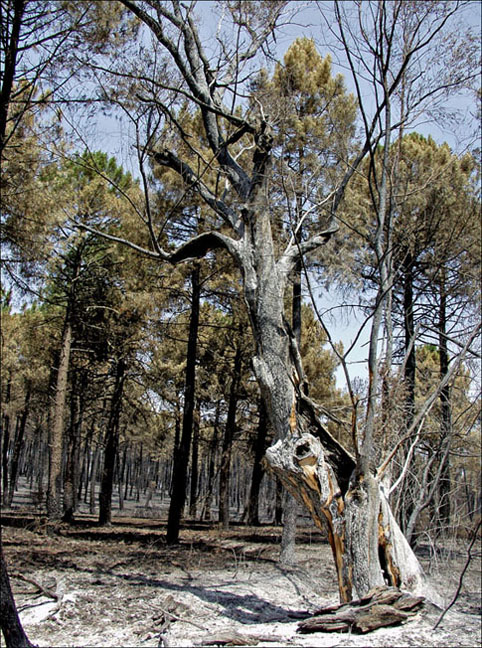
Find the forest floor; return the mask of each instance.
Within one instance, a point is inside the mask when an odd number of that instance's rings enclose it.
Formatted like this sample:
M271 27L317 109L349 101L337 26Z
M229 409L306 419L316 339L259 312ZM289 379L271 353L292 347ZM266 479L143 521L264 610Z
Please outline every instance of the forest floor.
M405 624L376 630L366 635L325 633L298 634L298 622L320 607L338 602L335 574L329 546L315 528L299 528L297 542L297 567L282 569L278 563L281 529L273 526L249 527L238 525L223 531L215 525L196 523L182 528L179 546L166 546L164 522L139 518L114 518L112 527L100 528L92 517L82 514L72 526L62 524L51 530L40 516L16 510L2 513L2 542L20 615L29 639L38 646L129 647L230 645L226 641L244 635L245 644L276 647L381 646L480 646L481 570L480 552L474 557L465 576L461 594L436 631L432 629L441 611L430 604ZM421 558L435 585L449 603L452 598L466 559L465 543L460 543L458 551L453 548L429 562L429 555L422 552ZM58 600L40 592L34 583L57 595Z

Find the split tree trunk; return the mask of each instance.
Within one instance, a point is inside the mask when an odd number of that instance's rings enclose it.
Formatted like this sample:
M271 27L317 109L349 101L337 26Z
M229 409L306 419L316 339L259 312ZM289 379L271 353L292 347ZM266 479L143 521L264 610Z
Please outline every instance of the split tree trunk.
M355 596L363 597L371 588L386 584L405 589L414 594L423 595L434 600L436 594L430 591L420 564L400 530L392 514L382 488L372 474L356 478L355 471L348 485L340 486L340 481L332 465L333 455L323 447L322 442L310 433L291 435L284 440L279 441L267 451L267 460L271 468L293 494L307 506L316 525L327 533L334 557L341 602L349 602ZM352 459L346 452L344 470L337 469L342 476L355 467Z

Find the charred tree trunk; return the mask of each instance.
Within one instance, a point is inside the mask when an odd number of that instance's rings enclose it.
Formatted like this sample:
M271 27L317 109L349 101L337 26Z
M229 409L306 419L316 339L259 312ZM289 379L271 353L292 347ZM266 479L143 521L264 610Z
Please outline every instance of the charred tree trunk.
M445 272L443 268L440 283L439 331L439 363L440 381L448 374L449 368L449 358L447 340L447 297L445 287ZM437 516L443 526L448 527L450 523L450 492L451 488L450 473L450 455L448 452L443 467L438 489ZM452 429L452 418L450 386L447 384L441 391L440 395L441 413L440 433L441 439L450 444Z
M2 418L1 422L2 426L2 501L4 506L8 506L8 485L9 481L8 476L8 460L10 444L10 417L7 411L6 413L2 413ZM7 408L11 398L11 375L9 375L6 387L5 402Z
M207 481L207 492L205 498L205 503L202 511L201 518L202 520L211 521L211 506L214 489L216 461L216 453L218 441L219 429L220 405L221 401L218 401L216 405L216 410L213 428L213 435L210 443L209 452L208 472Z
M122 404L123 391L125 378L126 365L125 360L121 358L117 362L116 367L115 382L110 411L106 432L104 456L104 464L101 483L101 490L99 498L99 525L110 525L112 513L112 498L115 464L117 452L119 431L119 421Z
M260 398L259 407L259 419L257 433L255 441L254 465L253 466L249 496L247 504L246 517L246 522L248 525L257 526L260 524L259 515L259 495L262 478L264 474L264 470L262 462L267 446L267 432L268 422L264 403Z
M231 458L233 441L236 429L236 408L237 410L239 384L241 376L241 371L242 353L240 348L237 348L234 360L229 398L228 411L222 449L219 485L219 522L225 530L229 527L229 494Z
M81 411L81 395L77 391L77 380L75 374L72 383L70 425L67 440L67 457L64 481L64 492L63 496L64 506L64 510L63 521L71 523L73 520L73 515L77 507L78 495L80 452ZM80 392L83 392L84 381L81 381L81 387Z
M2 630L7 648L31 648L33 645L29 640L21 624L12 592L6 564L4 558L1 544L0 547L0 561L1 565L0 584L0 620Z
M192 298L186 368L182 433L180 444L174 455L174 463L172 481L172 494L169 510L166 540L170 545L178 542L181 519L186 499L187 471L191 442L195 401L195 381L200 302L200 268L196 264L191 274L192 288Z
M191 518L196 519L197 502L199 483L199 446L200 424L200 404L198 399L194 415L193 426L192 452L191 455L191 484L190 491L189 514Z
M62 516L62 456L63 446L64 412L67 393L68 377L72 339L72 327L68 308L64 324L55 390L51 427L49 431L49 473L47 497L47 514L50 520L59 520Z
M406 250L403 266L403 303L404 325L405 364L404 375L405 397L405 429L409 429L413 421L415 409L415 395L416 363L415 346L413 338L415 333L414 320L413 273L413 259L411 253ZM410 471L408 471L401 485L400 513L399 518L402 529L405 533L414 508L414 486ZM406 445L406 451L408 452L410 441Z
M26 424L29 413L30 400L31 396L31 389L30 385L27 385L26 390L25 401L23 410L17 421L17 427L14 440L12 453L9 484L7 505L10 507L12 504L14 493L17 483L20 458L21 453L24 442L24 437Z

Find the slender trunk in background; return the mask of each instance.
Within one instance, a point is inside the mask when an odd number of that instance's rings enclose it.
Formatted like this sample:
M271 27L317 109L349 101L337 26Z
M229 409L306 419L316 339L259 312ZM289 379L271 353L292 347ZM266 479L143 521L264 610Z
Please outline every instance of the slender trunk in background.
M111 402L111 408L106 431L104 457L104 464L101 482L101 491L99 497L99 525L110 525L112 513L112 497L114 473L118 442L119 421L122 404L123 391L125 376L126 364L123 358L117 360L114 390Z
M168 517L167 533L166 537L168 544L178 543L180 524L186 498L187 472L192 433L195 401L195 381L200 302L200 274L199 265L195 264L191 274L192 290L192 297L188 344L187 349L187 358L185 380L184 405L181 442L178 449L174 456L174 461L172 483L172 493Z
M229 504L230 476L231 458L233 441L236 429L236 412L239 396L239 384L241 377L242 351L237 347L234 361L228 407L228 411L223 442L220 472L219 487L219 522L225 530L229 527Z
M47 497L47 515L50 520L60 520L62 516L62 460L63 444L64 414L67 392L69 367L72 341L72 327L70 319L70 309L68 308L66 314L62 336L59 362L58 366L52 415L49 433L49 475Z
M404 426L406 430L410 427L413 421L415 410L415 395L416 363L415 346L413 338L415 332L414 319L413 274L413 259L411 254L407 249L403 265L403 277L404 281L403 294L404 329L405 361L404 377L405 399ZM411 471L408 471L400 487L401 497L399 514L402 531L406 533L415 505L413 499L417 490L413 480ZM408 440L405 447L407 452L412 441Z
M27 385L24 406L21 416L18 419L18 423L13 446L9 484L8 495L8 507L12 506L12 503L18 477L18 472L20 456L24 442L24 436L27 418L28 418L31 394L31 389L30 385Z
M70 424L67 437L67 456L64 480L63 504L64 508L63 521L70 523L73 521L73 515L77 507L78 488L79 478L80 448L81 418L81 398L77 388L77 378L75 373L72 379L70 418ZM80 391L82 391L85 381L81 381Z
M100 439L98 438L98 434L94 434L94 448L90 474L89 504L89 511L91 515L95 515L96 505L96 489L98 468L101 451L100 446Z
M2 444L2 501L4 506L8 506L8 460L10 441L10 417L7 412L2 414L2 433L3 437ZM11 397L11 376L10 374L7 383L5 397L5 407L8 407Z
M210 443L209 450L208 476L207 479L207 493L205 497L205 503L202 511L201 518L202 520L211 521L211 507L214 488L214 481L216 462L216 453L218 442L219 428L220 406L221 401L217 400L215 418L213 428L213 435Z
M442 268L440 283L439 331L439 365L440 381L446 376L449 370L449 356L447 342L447 296L445 288L445 269ZM450 523L450 516L451 512L450 501L451 480L450 477L450 453L447 452L445 461L442 468L438 491L437 504L437 517L441 526L447 528ZM452 430L452 420L450 387L448 383L441 391L440 395L441 411L440 436L442 441L450 445Z
M197 400L193 423L193 434L191 460L191 479L190 498L189 513L190 517L194 519L196 518L196 514L199 480L199 468L198 464L199 458L199 446L200 424L200 403L198 398Z
M265 471L263 467L262 462L267 446L267 433L268 423L265 405L261 398L258 405L259 413L259 419L254 450L254 462L246 513L246 524L257 527L260 523L259 516L259 495L261 482Z

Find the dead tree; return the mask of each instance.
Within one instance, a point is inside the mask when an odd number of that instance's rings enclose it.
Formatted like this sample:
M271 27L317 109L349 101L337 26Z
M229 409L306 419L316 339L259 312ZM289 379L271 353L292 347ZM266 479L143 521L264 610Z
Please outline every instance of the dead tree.
M329 202L315 199L309 213L319 211L322 227L299 242L289 231L281 242L273 230L270 184L275 124L260 106L243 112L241 90L245 64L249 65L256 53L266 49L288 2L226 4L237 37L230 41L239 45L232 52L227 40L220 43L219 60L209 60L197 29L191 4L120 0L148 29L178 77L152 79L158 94L149 101L165 125L158 137L149 128L144 145L138 142L140 163L149 155L153 163L182 179L186 189L195 194L210 208L212 228L191 238L174 249L162 247L165 214L160 224L147 201L143 217L150 242L144 246L106 232L103 236L126 245L162 263L176 264L223 249L234 259L241 276L241 289L249 316L255 347L252 365L277 443L267 453L267 466L277 474L287 489L307 506L316 524L327 530L337 569L341 601L347 601L385 583L415 592L429 593L420 564L397 526L379 481L365 459L354 457L327 431L316 405L308 398L298 344L286 319L284 301L290 278L301 258L325 247L337 229L335 216L346 187L363 158L379 143L384 134L377 130L385 107L381 104L366 129L366 139L331 194ZM202 124L203 138L197 150L198 132L189 133L177 118L176 101L188 102ZM393 75L385 95L397 93L400 76ZM409 64L410 51L403 63Z

